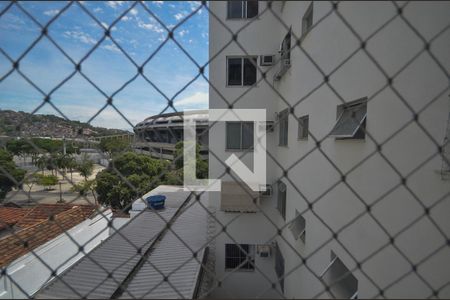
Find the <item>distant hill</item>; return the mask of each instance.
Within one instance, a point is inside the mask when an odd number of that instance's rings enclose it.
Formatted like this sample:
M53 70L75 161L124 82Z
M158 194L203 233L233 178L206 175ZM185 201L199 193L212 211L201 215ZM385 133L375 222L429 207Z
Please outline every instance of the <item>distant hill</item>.
M69 120L53 115L44 115L36 114L34 115L27 113L21 111L17 112L9 110L0 110L0 135L13 136L25 136L30 137L34 136L47 137L60 137L64 136L68 138L83 137L92 137L108 135L122 134L131 133L124 130L95 127L83 122Z

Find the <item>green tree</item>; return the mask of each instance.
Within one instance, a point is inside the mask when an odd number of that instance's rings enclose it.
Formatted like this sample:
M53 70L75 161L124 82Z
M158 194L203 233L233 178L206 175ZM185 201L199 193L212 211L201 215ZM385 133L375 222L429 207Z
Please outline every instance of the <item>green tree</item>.
M46 190L50 190L53 185L54 187L57 183L58 185L58 180L57 176L53 175L48 175L36 174L36 181L38 185L43 185Z
M70 175L71 176L70 180L73 181L73 170L77 168L77 164L76 160L72 155L68 155L66 159L65 165L66 163L66 168L69 169Z
M111 156L131 150L131 146L129 141L121 139L117 139L107 138L101 140L99 146L100 150L107 153Z
M200 155L200 149L201 147L197 142L196 147L196 177L199 179L204 179L208 178L208 163L207 161L202 159ZM178 170L183 169L184 161L184 146L183 142L178 142L175 147L175 151L174 158L175 168ZM183 172L181 172L181 176L182 176ZM181 182L182 180L183 177L181 177Z
M165 176L159 177L169 166L168 162L154 159L144 154L139 154L131 152L126 152L113 158L109 166L105 169L97 174L96 179L97 182L96 191L98 195L98 200L101 204L115 208L122 209L126 207L136 199L165 181ZM121 175L119 177L118 171Z
M13 187L19 187L24 178L26 171L21 169L17 168L14 162L11 154L7 150L0 149L0 165L1 169L0 170L0 200L4 199L9 191L11 191Z
M77 169L82 176L84 177L85 181L87 181L87 177L91 176L93 172L94 166L93 162L91 161L87 155L83 155L81 160L77 165Z
M72 186L71 191L76 192L77 192L82 196L86 196L90 191L94 197L95 203L97 203L97 199L95 191L96 187L96 180L94 179L92 180L86 180L86 181L75 184Z

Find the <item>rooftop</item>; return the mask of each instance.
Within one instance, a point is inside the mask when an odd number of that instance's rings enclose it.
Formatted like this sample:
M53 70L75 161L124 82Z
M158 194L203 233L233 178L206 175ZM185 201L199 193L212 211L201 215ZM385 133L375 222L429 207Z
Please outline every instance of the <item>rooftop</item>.
M138 297L151 298L193 298L200 278L202 261L207 252L206 248L207 236L207 212L189 193L176 188L165 188L161 186L145 196L158 192L167 196L167 205L163 210L153 211L139 205L143 201L137 200L133 206L136 215L125 225L78 262L44 287L34 296L38 298L134 298Z
M0 239L0 266L4 266L9 264L18 258L58 236L74 226L80 223L87 218L87 215L81 206L75 206L70 209L59 213L50 218L48 217L45 219Z
M3 207L0 207L0 230L2 230L8 227L8 226L12 226L14 225L28 213L30 209L28 208Z
M37 205L32 208L27 209L27 214L22 217L16 224L17 227L24 228L37 224L54 216L62 212L72 209L75 206L72 204L63 204L41 204ZM94 211L95 207L91 205L79 205L81 212L85 218L89 217Z

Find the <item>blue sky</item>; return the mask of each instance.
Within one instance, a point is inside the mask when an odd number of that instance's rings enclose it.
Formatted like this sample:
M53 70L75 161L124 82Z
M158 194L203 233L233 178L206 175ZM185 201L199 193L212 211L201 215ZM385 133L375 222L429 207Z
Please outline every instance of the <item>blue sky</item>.
M168 100L140 76L118 92L122 85L136 75L137 69L133 64L110 39L106 38L90 56L82 62L82 72L109 96L115 93L113 103L128 119L133 125L151 115L158 114L166 108ZM53 2L20 2L22 7L44 25L60 12L59 17L47 27L49 36L77 63L86 55L103 36L104 29L79 6L82 5L94 15L103 26L108 27L135 3L124 1L82 1L72 4L65 10L68 3L63 1ZM112 37L119 45L139 66L167 39L168 31L142 7L142 3L138 3L110 29ZM198 69L170 38L165 44L144 67L144 74L170 99L198 74ZM20 60L20 70L43 91L47 93L73 72L76 67L44 36L27 55ZM76 74L52 94L51 100L69 119L87 121L106 104L106 98L80 74ZM40 28L15 4L0 17L0 47L12 60L17 60L32 42L40 36ZM0 109L22 110L28 112L35 110L44 101L41 93L16 72L4 77L12 68L11 62L0 51ZM202 8L174 30L174 38L201 66L208 61L208 11ZM178 2L173 1L149 1L144 3L167 28L172 29L202 4L195 1ZM199 109L208 107L208 82L200 77L174 98L174 105L177 110ZM131 129L125 120L112 108L108 107L92 121L92 125L114 128ZM45 104L37 113L59 115L49 104ZM4 11L9 2L0 2L0 11ZM166 112L174 111L169 108Z

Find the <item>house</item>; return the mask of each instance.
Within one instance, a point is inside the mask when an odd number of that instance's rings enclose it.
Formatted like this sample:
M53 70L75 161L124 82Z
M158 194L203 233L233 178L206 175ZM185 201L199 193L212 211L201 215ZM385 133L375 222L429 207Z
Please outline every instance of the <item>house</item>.
M15 216L8 219L1 219L8 223L8 228L3 229L4 234L0 240L0 265L1 269L0 292L0 298L28 298L52 278L62 272L86 254L109 235L108 227L112 214L111 210L98 211L94 206L82 205L76 206L68 204L41 204L31 208L14 208L15 212L12 212L10 207L0 207L0 216L4 216L7 209L10 216L14 213Z
M211 109L242 108L265 109L267 121L272 125L267 132L267 192L258 195L223 187L243 184L238 175L228 170L224 160L234 153L251 169L253 164L254 126L252 122L218 122L209 128L209 178L222 178L222 192L209 192L210 203L217 209L216 216L222 225L217 226L216 251L216 286L211 297L326 298L420 297L450 297L450 254L448 246L450 233L450 191L448 155L449 125L448 71L450 67L449 30L450 2L398 2L225 1L209 2L209 56L214 57L209 64L209 104Z

